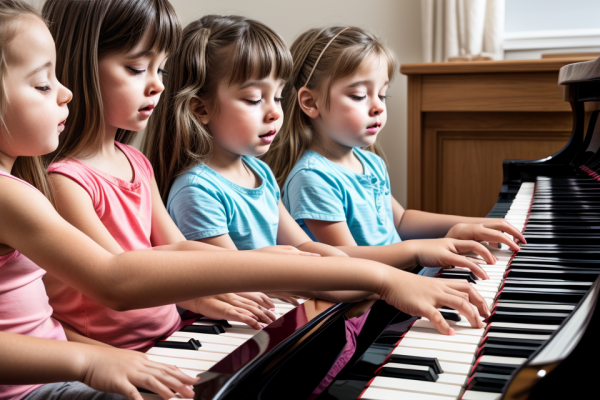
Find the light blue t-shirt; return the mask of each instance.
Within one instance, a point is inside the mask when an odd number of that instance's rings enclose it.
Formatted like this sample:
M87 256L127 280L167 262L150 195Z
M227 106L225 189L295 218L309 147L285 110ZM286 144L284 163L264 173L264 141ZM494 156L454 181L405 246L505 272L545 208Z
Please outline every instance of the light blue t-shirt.
M306 151L287 178L283 188L283 202L291 215L314 240L313 236L304 222L304 219L339 222L345 220L358 246L388 245L402 241L394 225L391 199L390 182L385 163L380 157L371 152L354 147L354 153L363 166L363 174L358 174L329 160L323 156L313 151Z
M276 245L279 216L278 206L280 197L280 191L273 173L265 163L250 156L243 156L243 162L263 181L258 188L250 189L237 185L202 163L193 167L178 177L170 190L167 205L168 212L187 240L195 240L228 234L239 250L249 250Z

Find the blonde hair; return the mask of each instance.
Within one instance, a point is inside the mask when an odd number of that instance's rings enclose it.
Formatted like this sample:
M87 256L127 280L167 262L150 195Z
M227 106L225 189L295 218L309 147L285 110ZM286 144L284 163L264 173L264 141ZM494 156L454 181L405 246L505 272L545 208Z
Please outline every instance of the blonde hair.
M217 90L220 83L231 85L242 83L250 79L264 79L273 72L279 79L287 79L292 70L292 58L283 40L272 29L257 21L239 16L228 16L208 15L189 24L184 30L181 49L168 60L166 68L168 72L163 98L150 119L143 145L143 151L152 164L161 196L166 202L172 182L179 174L193 166L207 161L212 153L212 139L207 127L202 124L191 108L192 99L198 97L218 111Z
M292 75L284 88L283 95L284 122L270 149L262 158L271 168L277 180L278 184L282 187L289 173L315 139L308 116L301 110L298 99L298 90L305 85L310 89L320 88L325 95L325 107L329 107L329 93L332 84L335 80L349 76L357 72L363 61L372 55L384 56L388 65L388 74L391 81L397 68L396 56L378 37L358 27L328 27L321 29L312 29L305 32L296 39L290 48L294 63ZM384 158L383 152L378 142L365 148Z
M172 5L166 0L96 0L92 1L70 0L47 0L42 11L44 17L48 20L50 31L56 43L57 49L57 78L73 92L73 100L69 107L70 113L65 125L65 129L61 135L58 149L47 157L48 162L59 161L71 157L80 157L90 155L99 149L104 135L104 111L99 84L98 63L103 56L111 53L131 51L148 34L149 51L153 50L173 54L181 41L181 23ZM135 132L118 129L116 136L117 141L127 144L132 140Z
M25 2L18 0L0 0L0 122L6 128L4 121L4 116L6 112L9 101L5 87L5 75L8 65L7 60L10 56L7 52L7 47L17 34L18 28L18 22L25 16L33 16L38 18L43 21L35 9ZM46 169L40 156L18 156L11 171L13 175L28 182L39 190L46 196L51 199L51 192L49 186ZM7 128L6 133L10 135Z

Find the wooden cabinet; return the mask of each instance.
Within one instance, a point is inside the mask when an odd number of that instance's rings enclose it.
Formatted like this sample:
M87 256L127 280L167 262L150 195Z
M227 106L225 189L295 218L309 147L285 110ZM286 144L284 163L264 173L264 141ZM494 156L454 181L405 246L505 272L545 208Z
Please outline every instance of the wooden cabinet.
M562 90L557 83L559 69L564 65L575 62L586 61L591 58L559 59L419 64L403 64L400 72L408 76L408 208L441 213L471 216L485 216L496 202L502 180L502 160L507 159L539 159L555 153L565 145L571 133L572 116L569 104L563 100Z

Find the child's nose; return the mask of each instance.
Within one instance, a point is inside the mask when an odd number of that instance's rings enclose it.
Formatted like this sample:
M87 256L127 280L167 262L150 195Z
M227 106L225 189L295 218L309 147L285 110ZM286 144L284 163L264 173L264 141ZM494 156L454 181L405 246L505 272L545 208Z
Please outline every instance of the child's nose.
M147 91L150 96L159 94L163 92L165 87L162 81L158 76L155 76L149 81Z
M274 107L268 112L267 117L267 119L270 121L274 121L278 120L281 116L282 113L275 107Z
M385 107L383 102L379 99L375 101L372 108L371 109L371 116L376 116L381 114L385 111Z
M72 100L73 95L71 91L67 88L61 84L60 83L59 94L57 99L60 106L68 103Z

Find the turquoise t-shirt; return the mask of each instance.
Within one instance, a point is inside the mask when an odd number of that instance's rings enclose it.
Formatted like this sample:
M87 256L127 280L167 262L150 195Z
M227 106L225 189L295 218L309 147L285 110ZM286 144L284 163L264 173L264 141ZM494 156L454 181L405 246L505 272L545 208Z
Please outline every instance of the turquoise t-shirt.
M187 240L195 240L228 234L239 250L249 250L276 245L279 216L278 206L280 197L280 192L275 178L269 167L263 162L251 156L243 156L243 162L263 181L258 188L251 189L240 186L227 179L204 164L194 166L176 179L169 193L167 204L167 209L172 218Z
M313 240L315 240L305 223L304 219L338 222L345 220L358 246L372 246L393 244L402 241L394 225L391 199L390 182L385 163L379 156L359 148L354 148L354 153L363 166L363 174L358 174L329 160L323 156L313 151L306 151L287 178L283 188L283 202L293 218L300 224Z

